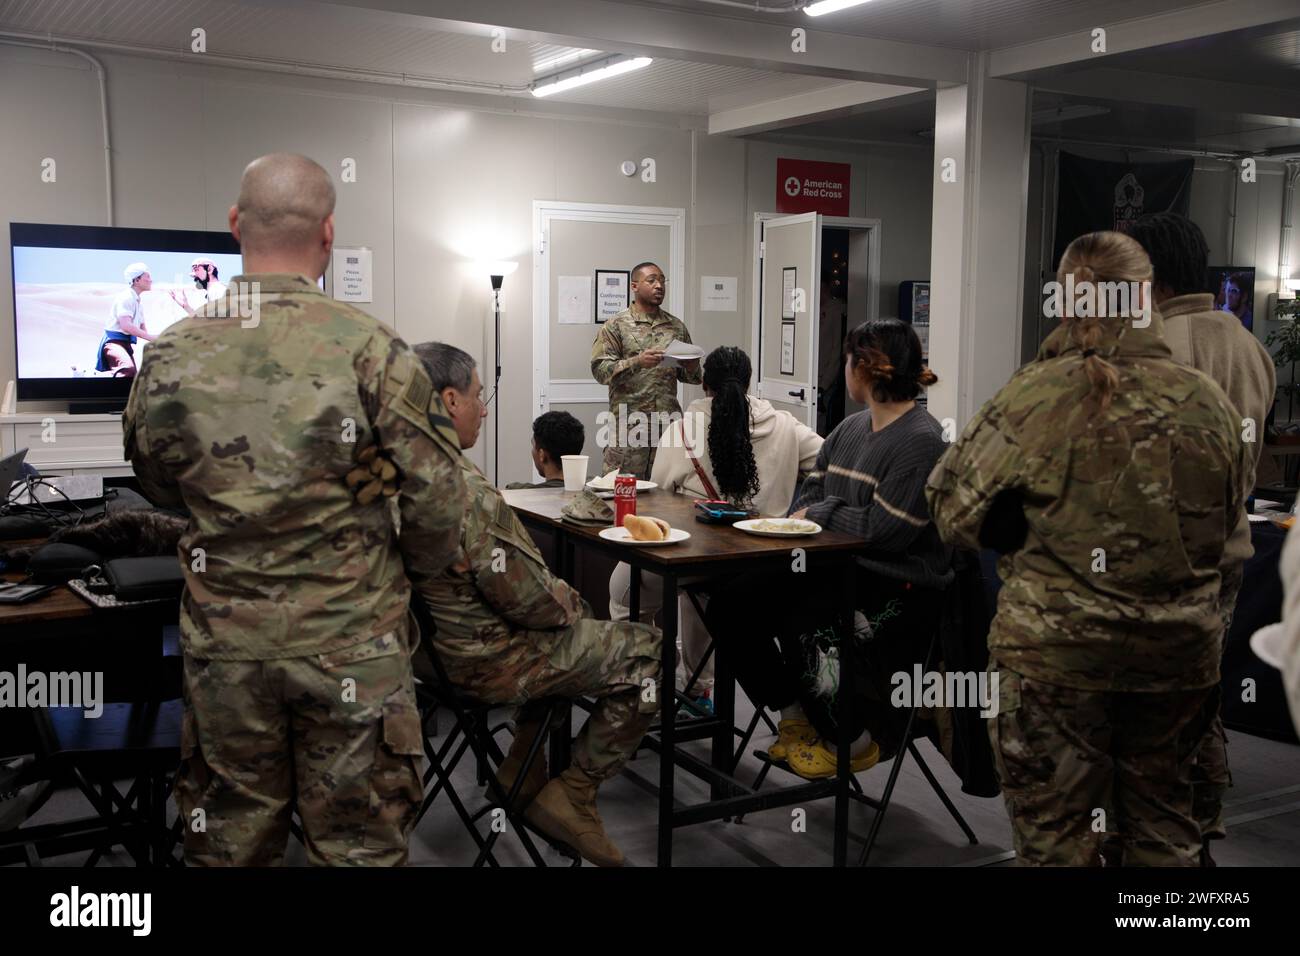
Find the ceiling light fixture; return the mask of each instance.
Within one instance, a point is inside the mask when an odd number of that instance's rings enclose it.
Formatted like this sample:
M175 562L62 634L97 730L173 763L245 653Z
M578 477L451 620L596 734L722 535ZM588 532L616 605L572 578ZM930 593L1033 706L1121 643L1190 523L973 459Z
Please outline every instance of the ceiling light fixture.
M804 8L804 14L815 17L836 12L868 2L870 0L818 0Z
M535 62L533 66L534 75L543 75L551 73L587 57L595 56L601 52L596 49L575 49Z
M621 75L647 66L654 61L648 57L629 57L619 54L595 61L539 79L531 87L532 94L537 97L543 97L601 80Z

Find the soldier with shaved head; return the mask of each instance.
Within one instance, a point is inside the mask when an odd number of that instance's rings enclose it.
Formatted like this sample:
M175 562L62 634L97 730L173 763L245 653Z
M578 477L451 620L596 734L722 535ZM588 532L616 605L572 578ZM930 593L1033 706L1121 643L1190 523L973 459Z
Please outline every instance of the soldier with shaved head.
M456 432L419 359L392 330L350 305L331 301L317 287L334 241L334 187L324 169L303 155L271 154L249 164L229 216L231 232L240 243L245 273L231 280L228 301L211 303L164 331L145 356L124 416L125 450L146 493L157 503L187 506L191 518L178 548L187 579L181 621L185 698L181 767L175 785L189 864L261 865L281 862L293 812L297 811L312 864L393 865L406 861L408 834L423 795L415 763L423 749L410 665L407 609L411 585L437 577L457 555L464 497ZM394 531L389 499L400 506L401 536Z

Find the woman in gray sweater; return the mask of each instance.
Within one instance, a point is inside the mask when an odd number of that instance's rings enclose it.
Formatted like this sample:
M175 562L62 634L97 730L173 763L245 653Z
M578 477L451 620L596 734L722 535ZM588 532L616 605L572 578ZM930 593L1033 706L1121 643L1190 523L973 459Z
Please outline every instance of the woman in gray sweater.
M950 550L940 541L925 502L925 480L945 449L941 426L915 399L938 378L922 362L921 344L910 324L884 318L855 327L845 339L846 381L850 397L869 408L845 419L826 440L794 506L793 515L862 538L865 547L858 561L856 590L860 635L871 634L855 651L864 664L851 675L855 740L850 756L853 772L865 770L880 759L880 751L868 728L886 729L888 703L878 695L879 679L923 653L940 608L936 593L952 579ZM754 705L780 710L779 739L768 753L810 780L835 774L835 694L839 680L826 668L839 583L811 571L805 575L788 570L739 578L714 594L707 615L708 628L732 662L739 681Z

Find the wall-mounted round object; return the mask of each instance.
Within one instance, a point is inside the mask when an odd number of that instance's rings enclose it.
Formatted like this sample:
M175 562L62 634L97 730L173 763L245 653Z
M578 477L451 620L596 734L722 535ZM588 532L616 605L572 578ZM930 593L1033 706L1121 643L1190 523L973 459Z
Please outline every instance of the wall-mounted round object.
M637 171L637 165L634 161L626 160L621 163L620 169L623 175L630 177L635 175Z

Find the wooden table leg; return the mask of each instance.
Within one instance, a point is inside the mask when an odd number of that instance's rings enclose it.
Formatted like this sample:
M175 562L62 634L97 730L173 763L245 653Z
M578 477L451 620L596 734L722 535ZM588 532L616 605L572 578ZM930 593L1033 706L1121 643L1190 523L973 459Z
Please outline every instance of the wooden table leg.
M664 573L663 580L661 678L657 691L659 695L661 724L658 851L657 864L661 867L671 867L672 851L674 796L674 763L676 702L675 697L676 644L678 628L678 583L676 574Z

